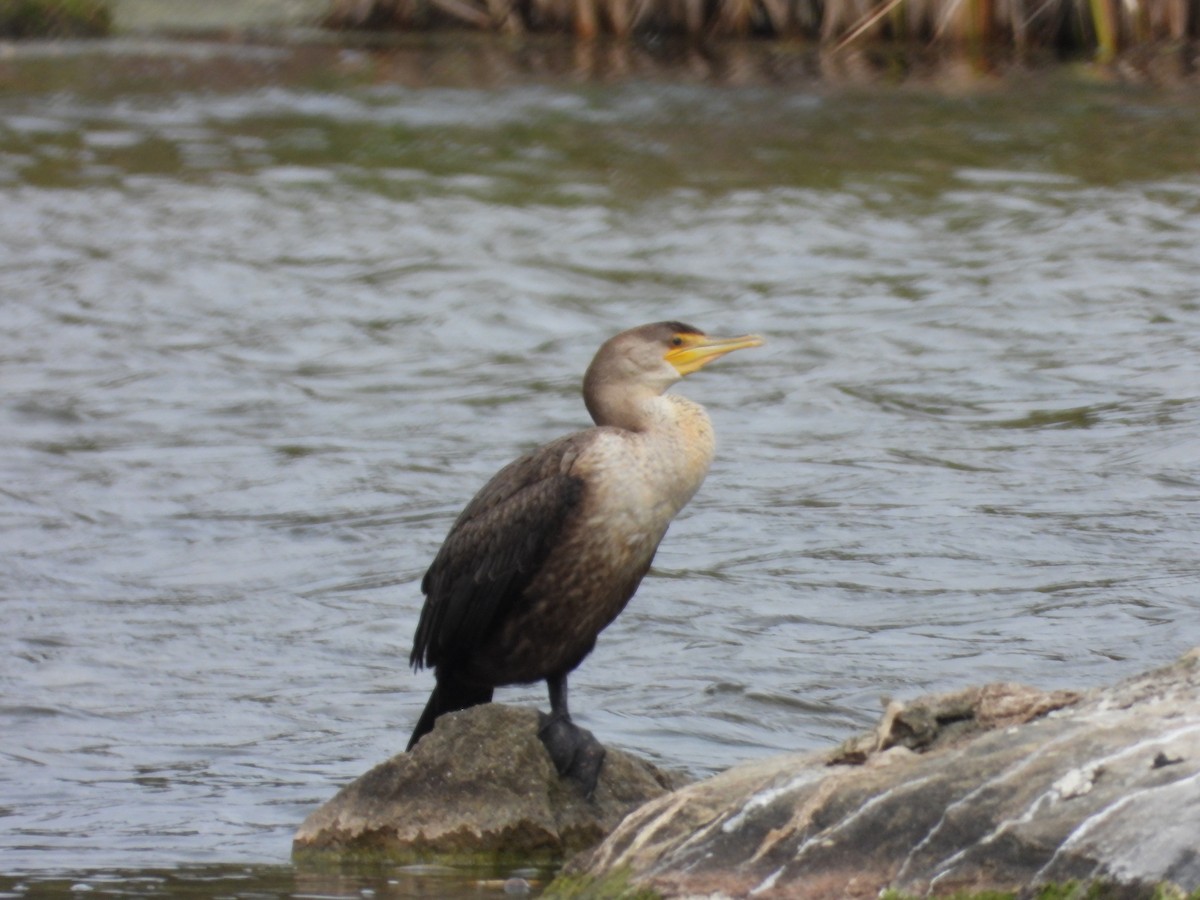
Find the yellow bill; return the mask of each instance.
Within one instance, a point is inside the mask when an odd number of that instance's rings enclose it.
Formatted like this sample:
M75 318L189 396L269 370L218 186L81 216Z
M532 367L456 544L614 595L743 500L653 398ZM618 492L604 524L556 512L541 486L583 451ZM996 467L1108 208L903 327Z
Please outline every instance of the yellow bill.
M664 358L683 376L696 372L709 363L726 354L737 350L761 346L764 342L762 338L756 335L746 335L729 338L711 338L705 335L692 333L677 333L675 340L681 342L666 353Z

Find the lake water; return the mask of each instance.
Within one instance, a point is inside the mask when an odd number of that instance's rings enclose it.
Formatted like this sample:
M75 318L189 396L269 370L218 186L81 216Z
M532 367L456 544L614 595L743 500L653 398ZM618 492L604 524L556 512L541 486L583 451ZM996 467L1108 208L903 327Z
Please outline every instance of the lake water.
M312 872L287 866L294 827L341 785L402 748L432 683L405 663L421 600L418 582L458 509L498 466L538 443L587 424L578 382L598 343L625 327L671 317L719 334L761 332L768 345L724 359L676 388L709 407L721 444L709 481L672 528L641 591L571 681L575 718L606 742L701 776L756 756L827 747L874 723L883 696L903 698L994 680L1086 688L1166 663L1200 641L1200 99L1193 86L1154 89L1107 81L1089 68L932 75L897 83L833 78L805 64L651 71L588 60L548 74L536 48L505 69L481 45L387 51L189 45L23 51L0 57L0 688L0 897L100 891L152 895L435 895L447 889L438 870ZM544 689L501 690L498 700L545 705Z

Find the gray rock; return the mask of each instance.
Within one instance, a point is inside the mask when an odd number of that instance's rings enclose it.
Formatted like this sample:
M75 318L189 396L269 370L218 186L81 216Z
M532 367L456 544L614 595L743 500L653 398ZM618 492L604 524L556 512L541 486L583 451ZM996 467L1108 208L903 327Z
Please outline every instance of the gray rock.
M1086 693L1046 692L1015 685L995 685L890 706L878 730L826 754L793 755L749 763L651 802L628 817L602 845L568 865L568 874L603 880L617 875L667 896L829 898L877 897L884 888L923 896L987 890L1009 891L1073 879L1123 885L1121 896L1141 896L1148 886L1170 881L1189 891L1200 888L1200 647L1175 664L1113 687Z
M355 780L307 818L294 837L293 854L380 855L399 861L437 861L481 863L554 861L598 843L630 810L679 786L683 780L619 750L609 748L593 799L586 799L576 783L559 777L537 735L538 713L534 710L490 704L443 716L411 753L401 753Z

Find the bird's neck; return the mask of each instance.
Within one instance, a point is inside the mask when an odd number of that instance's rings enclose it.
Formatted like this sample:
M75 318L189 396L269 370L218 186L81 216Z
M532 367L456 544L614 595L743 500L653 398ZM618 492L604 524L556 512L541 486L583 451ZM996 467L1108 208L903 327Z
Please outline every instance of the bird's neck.
M639 390L607 385L597 389L586 396L589 411L596 425L614 427L627 432L640 433L672 428L678 416L674 401L681 398L669 397L658 391L646 388Z
M671 408L670 427L674 440L676 461L675 470L678 509L686 504L705 479L714 457L716 447L713 426L706 411L702 405L679 395L664 395L660 398Z
M616 426L626 433L635 457L639 461L636 467L638 474L648 479L664 495L658 499L668 502L672 515L685 505L704 480L714 456L715 440L711 421L701 405L679 395L647 393L637 398L636 411L627 403L622 407L626 416L603 424Z

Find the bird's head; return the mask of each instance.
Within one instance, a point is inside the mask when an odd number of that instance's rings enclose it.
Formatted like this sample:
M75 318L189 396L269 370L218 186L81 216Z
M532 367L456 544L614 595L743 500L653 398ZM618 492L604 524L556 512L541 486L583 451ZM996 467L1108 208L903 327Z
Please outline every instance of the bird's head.
M584 382L584 397L593 419L599 423L609 417L603 411L620 401L643 393L661 394L674 383L731 351L763 345L763 340L754 334L730 338L712 338L690 325L675 320L641 326L616 335L601 346L588 369Z

